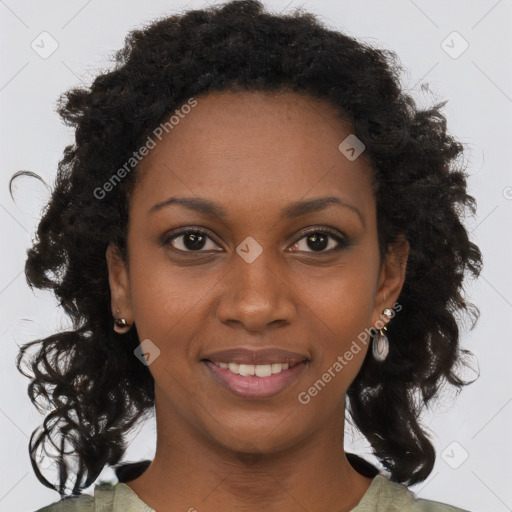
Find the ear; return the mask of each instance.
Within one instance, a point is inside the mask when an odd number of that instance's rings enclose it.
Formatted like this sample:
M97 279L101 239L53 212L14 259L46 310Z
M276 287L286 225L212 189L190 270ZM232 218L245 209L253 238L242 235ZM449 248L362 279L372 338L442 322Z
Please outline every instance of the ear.
M116 244L110 243L106 251L106 257L109 275L109 282L111 294L111 307L113 318L121 317L126 319L129 325L134 323L133 315L129 280L127 267Z
M405 281L406 267L410 248L409 243L403 234L398 241L390 246L390 250L382 264L376 293L373 313L372 318L372 326L377 327L388 322L389 318L384 315L383 311L387 308L394 312L393 307L399 296Z

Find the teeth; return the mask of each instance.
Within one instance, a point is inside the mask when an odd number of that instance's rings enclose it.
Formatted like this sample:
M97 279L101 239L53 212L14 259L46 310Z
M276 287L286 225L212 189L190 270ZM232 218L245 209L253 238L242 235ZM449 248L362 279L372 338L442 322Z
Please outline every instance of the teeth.
M233 363L229 363L228 367L229 371L230 371L237 374L239 373L239 364Z
M286 369L290 366L288 364L284 364L276 363L271 365L271 370L272 374L277 373L278 373L282 370L281 369ZM284 368L283 367L284 365Z
M289 368L289 363L279 363L258 365L244 364L221 362L215 362L213 363L222 368L227 369L233 373L245 376L255 375L259 377L266 377L280 372Z

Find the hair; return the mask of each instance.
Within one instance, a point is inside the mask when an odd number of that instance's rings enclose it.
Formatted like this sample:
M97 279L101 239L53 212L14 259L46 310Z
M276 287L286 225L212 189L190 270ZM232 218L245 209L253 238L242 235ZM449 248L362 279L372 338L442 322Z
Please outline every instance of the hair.
M30 379L28 394L37 411L43 411L36 399L43 398L51 410L29 440L29 456L38 480L64 496L70 470L75 477L72 495L93 484L105 466L115 466L126 452L128 432L154 408L154 380L147 366L133 356L139 341L135 324L127 334L114 333L105 250L113 241L126 263L129 196L137 180L137 166L100 200L95 193L173 112L191 98L217 91L295 92L329 102L350 124L352 131L365 145L364 157L374 166L373 181L377 212L379 253L382 259L403 235L410 245L405 281L397 302L403 307L387 327L391 346L386 361L378 362L367 354L359 373L347 391L349 419L367 439L375 456L395 481L413 485L429 477L437 455L418 416L447 382L458 390L467 384L454 371L470 352L459 347L459 326L466 314L472 316L474 328L480 310L461 296L466 275L478 276L483 265L480 249L470 241L462 220L468 209L474 216L477 201L466 193L466 167L461 161L464 147L448 133L442 109L447 101L423 109L400 87L402 68L394 52L371 46L323 25L316 16L299 9L287 14L270 14L258 0L240 0L157 19L128 33L123 48L116 52L114 68L97 76L89 87L73 88L60 95L56 110L65 124L75 129L75 142L64 149L50 199L42 213L33 245L27 250L25 273L30 288L51 289L72 321L73 329L23 344L16 359L17 370ZM48 481L39 470L34 453L50 443L57 448L58 486ZM32 376L19 368L28 347L41 345L29 362Z

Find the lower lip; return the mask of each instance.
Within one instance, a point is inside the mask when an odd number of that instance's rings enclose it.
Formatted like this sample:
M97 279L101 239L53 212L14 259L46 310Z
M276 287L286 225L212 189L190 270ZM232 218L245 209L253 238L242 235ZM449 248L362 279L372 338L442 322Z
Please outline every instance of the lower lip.
M237 396L248 399L256 399L269 398L281 392L291 385L299 376L305 368L306 360L278 373L266 377L250 376L243 376L232 372L227 369L222 368L211 361L203 361L211 374L220 384Z

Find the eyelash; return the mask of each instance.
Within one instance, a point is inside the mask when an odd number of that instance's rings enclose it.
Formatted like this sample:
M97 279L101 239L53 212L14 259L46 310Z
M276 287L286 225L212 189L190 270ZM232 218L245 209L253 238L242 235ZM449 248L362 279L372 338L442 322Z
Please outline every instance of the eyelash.
M293 245L297 244L301 240L311 234L327 234L338 243L338 247L325 251L326 250L318 251L295 251L298 252L303 252L321 255L324 254L330 254L341 250L348 247L349 243L345 238L341 236L335 231L329 228L315 228L303 232ZM175 251L183 253L196 253L207 252L209 251L200 250L196 251L177 249L172 247L171 242L175 239L186 234L190 234L191 233L205 236L215 242L206 231L198 229L188 228L164 236L161 241L161 246L170 246ZM213 251L217 253L221 251Z

